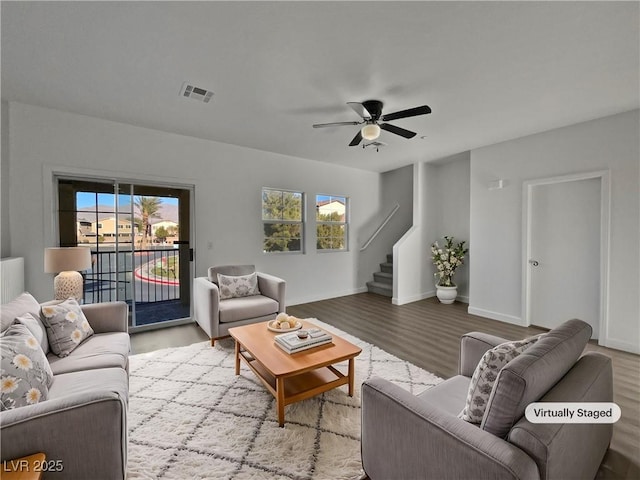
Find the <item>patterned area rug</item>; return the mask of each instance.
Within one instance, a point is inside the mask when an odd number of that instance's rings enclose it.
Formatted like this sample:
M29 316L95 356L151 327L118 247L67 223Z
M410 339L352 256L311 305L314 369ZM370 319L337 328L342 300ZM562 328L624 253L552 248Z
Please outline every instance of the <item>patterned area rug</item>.
M332 479L356 479L362 474L360 458L360 384L373 375L388 379L414 393L418 393L440 382L440 378L359 339L317 320L312 321L318 325L361 347L363 352L356 358L356 391L354 397L348 397L346 385L305 401L285 407L285 428L278 427L275 400L245 364L241 364L241 376L234 375L234 340L228 339L216 342L215 349L205 342L185 347L167 349L130 357L131 373L130 377L128 479ZM346 373L347 362L337 367Z

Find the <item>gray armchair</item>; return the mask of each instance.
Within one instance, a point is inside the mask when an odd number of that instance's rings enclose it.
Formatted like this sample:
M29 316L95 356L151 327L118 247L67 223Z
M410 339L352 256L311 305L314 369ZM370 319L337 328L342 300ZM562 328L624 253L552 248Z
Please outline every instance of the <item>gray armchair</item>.
M474 332L461 337L459 374L416 396L383 379L373 378L363 383L362 391L362 461L364 470L372 480L395 479L401 480L418 479L594 479L612 437L612 424L531 424L524 416L525 407L531 402L611 402L613 397L611 358L591 351L578 359L591 335L591 326L579 320L570 320L549 333L502 368L497 377L481 425L474 425L457 417L464 407L471 377L480 359L486 351L507 340L493 336Z
M274 319L278 313L285 311L285 292L286 282L282 279L257 271L258 287L260 294L236 298L221 299L217 275L238 276L248 275L255 272L255 265L226 265L208 268L208 277L197 277L194 281L194 308L195 320L210 338L212 347L216 340L228 336L229 328Z

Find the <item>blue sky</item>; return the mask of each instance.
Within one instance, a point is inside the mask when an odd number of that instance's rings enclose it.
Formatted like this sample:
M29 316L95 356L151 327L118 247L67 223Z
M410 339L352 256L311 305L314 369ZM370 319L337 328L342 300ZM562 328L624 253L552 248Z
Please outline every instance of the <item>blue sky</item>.
M96 206L96 193L86 192L78 192L76 195L77 209ZM98 193L97 195L98 199L97 204L103 206L115 206L115 194ZM126 209L130 202L130 197L127 195L120 195L119 201L120 207ZM163 197L159 197L163 204L172 205L178 205L178 198Z

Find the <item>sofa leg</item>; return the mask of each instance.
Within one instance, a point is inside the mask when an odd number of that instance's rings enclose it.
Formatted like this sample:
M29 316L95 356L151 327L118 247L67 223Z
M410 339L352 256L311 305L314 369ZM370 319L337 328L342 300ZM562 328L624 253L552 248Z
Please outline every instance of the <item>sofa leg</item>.
M215 341L215 339L214 338L210 338L211 346L212 347L214 347Z

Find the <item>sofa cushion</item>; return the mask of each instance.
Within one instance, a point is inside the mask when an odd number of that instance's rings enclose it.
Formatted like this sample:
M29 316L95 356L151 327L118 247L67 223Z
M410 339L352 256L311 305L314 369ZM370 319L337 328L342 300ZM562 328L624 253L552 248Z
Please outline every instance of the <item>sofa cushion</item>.
M279 305L278 302L262 295L255 295L255 296L239 298L233 298L221 301L219 304L219 318L221 323L226 323L231 322L275 314L278 312Z
M541 480L550 479L583 479L600 477L596 473L611 441L613 424L531 423L523 416L509 432L507 440L533 458L539 468ZM613 402L613 378L611 358L596 352L586 352L557 384L552 387L539 401L544 402Z
M464 408L459 415L460 418L471 423L480 424L484 415L487 404L495 382L499 373L502 368L536 342L538 341L539 335L518 341L513 341L502 343L487 351L480 360L471 378Z
M40 312L40 306L36 299L26 291L8 303L2 305L0 309L0 331L5 331L14 321L17 317L22 315L25 313L31 313L37 318L39 318Z
M210 281L217 285L218 285L218 279L217 275L220 274L233 276L248 275L255 272L255 265L225 265L221 266L210 267L208 270L208 277Z
M471 378L460 375L456 375L432 387L417 395L420 400L428 403L454 416L458 415L465 404Z
M261 294L258 288L258 282L257 273L253 273L248 275L233 276L218 274L218 284L220 292L220 299L239 298Z
M51 351L61 357L67 356L84 340L93 334L94 332L75 298L71 298L57 304L47 305L42 306L41 313L41 318L46 328L48 338Z
M501 438L505 438L510 429L524 414L527 404L537 401L571 369L580 356L592 334L591 325L579 320L569 320L546 334L537 342L503 368L499 374L490 397L482 423L481 428Z
M48 355L52 371L55 375L77 371L116 367L127 370L128 368L128 356L130 349L130 341L128 333L118 332L109 333L95 334L83 342L69 355L65 357L59 357L52 354Z
M28 312L20 316L16 317L16 321L26 326L32 334L38 341L44 353L47 354L50 350L46 330L39 316L35 317L33 313Z
M53 383L49 391L49 398L54 399L66 396L90 393L101 390L115 392L126 402L128 401L128 376L124 370L120 368L104 368L84 371L72 372L56 375Z
M19 323L14 323L0 335L1 365L1 410L6 410L37 403L46 400L53 380L53 374L46 357L39 343L26 326Z

